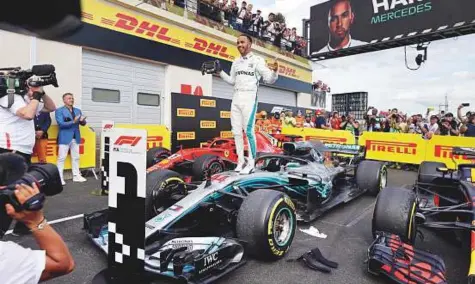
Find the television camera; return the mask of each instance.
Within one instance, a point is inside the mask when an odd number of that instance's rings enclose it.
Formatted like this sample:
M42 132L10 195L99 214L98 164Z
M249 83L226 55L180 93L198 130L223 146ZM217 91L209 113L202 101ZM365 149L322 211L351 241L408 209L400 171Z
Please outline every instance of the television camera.
M59 87L56 75L54 65L46 64L44 65L35 65L30 69L26 70L22 70L21 67L14 67L0 68L0 98L8 95L12 96L15 94L24 95L28 87L37 87L49 85L53 85L55 87Z
M11 153L0 154L0 239L4 236L10 225L12 220L7 214L5 208L5 204L11 204L18 213L23 210L34 211L42 210L45 199L45 196L50 196L58 194L62 192L63 188L57 167L53 164L33 164L28 168L26 163L23 157L17 154ZM20 204L15 195L15 187L19 184L25 184L30 185L34 183L36 184L40 192L27 200L24 204Z

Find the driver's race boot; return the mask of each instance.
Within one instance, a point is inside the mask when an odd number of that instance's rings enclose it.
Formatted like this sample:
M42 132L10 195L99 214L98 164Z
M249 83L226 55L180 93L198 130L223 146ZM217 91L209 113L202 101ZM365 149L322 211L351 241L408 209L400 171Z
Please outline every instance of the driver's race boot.
M233 170L236 172L241 172L243 170L244 166L244 162L238 162L238 163L235 169Z
M249 159L247 163L246 167L243 168L240 172L240 174L249 174L254 168L255 163L254 159Z

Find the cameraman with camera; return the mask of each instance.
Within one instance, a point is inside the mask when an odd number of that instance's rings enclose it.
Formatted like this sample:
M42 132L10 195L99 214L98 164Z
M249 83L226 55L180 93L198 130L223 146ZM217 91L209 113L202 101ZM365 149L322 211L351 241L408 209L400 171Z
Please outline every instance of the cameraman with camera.
M31 164L31 156L35 143L36 133L34 119L41 112L50 112L55 111L56 107L52 99L43 91L42 87L36 85L37 76L33 76L26 81L23 97L21 94L8 94L4 95L0 94L0 153L14 152L24 157L27 163Z
M38 245L41 250L35 250L24 248L13 242L0 240L0 284L8 284L36 283L70 273L75 267L74 261L66 245L62 239L52 227L48 225L42 210L45 195L55 195L62 191L59 175L56 167L52 164L40 165L30 168L29 172L26 172L27 166L25 162L18 154L0 154L0 239L2 238L9 226L12 219L22 223L30 230Z

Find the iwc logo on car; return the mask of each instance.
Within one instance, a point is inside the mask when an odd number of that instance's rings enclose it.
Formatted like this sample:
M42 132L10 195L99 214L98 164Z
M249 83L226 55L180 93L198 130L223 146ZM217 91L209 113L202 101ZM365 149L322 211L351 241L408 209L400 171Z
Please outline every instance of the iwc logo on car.
M216 102L215 100L201 99L200 100L200 106L203 107L214 107L212 108L216 107Z
M177 140L181 141L182 140L194 140L195 138L195 132L177 132Z
M195 109L182 108L178 108L177 111L177 116L180 117L195 117Z
M231 131L221 131L220 133L220 137L223 138L232 138L233 136Z
M205 129L212 129L216 128L216 121L211 121L201 120L200 123L200 128Z
M220 111L220 118L225 119L229 119L231 116L231 112L229 111Z

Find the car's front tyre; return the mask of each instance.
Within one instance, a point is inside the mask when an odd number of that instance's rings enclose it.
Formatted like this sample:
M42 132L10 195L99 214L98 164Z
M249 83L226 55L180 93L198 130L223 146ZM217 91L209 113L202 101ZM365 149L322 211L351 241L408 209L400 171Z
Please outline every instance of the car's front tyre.
M170 170L157 170L147 174L146 183L146 198L145 202L146 216L146 220L151 219L176 202L170 198L172 195L177 193L184 188L185 181L183 179L180 174Z
M297 223L295 211L295 206L288 196L281 192L271 190L261 189L253 192L244 200L239 210L237 219L236 230L238 238L244 240L247 244L246 248L248 253L255 258L266 260L275 260L283 257L290 247L294 237Z
M403 242L407 242L413 244L415 240L417 232L416 219L417 201L415 193L411 189L401 188L387 187L379 193L373 214L372 223L372 231L373 237L376 237L377 231L391 233L398 235Z

